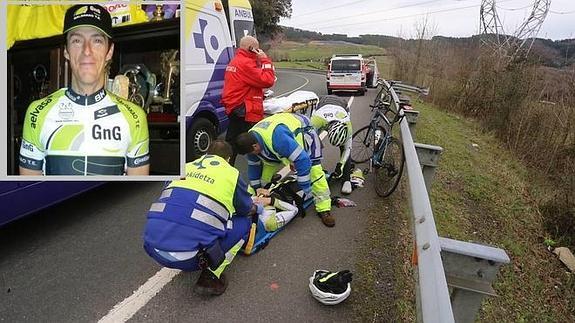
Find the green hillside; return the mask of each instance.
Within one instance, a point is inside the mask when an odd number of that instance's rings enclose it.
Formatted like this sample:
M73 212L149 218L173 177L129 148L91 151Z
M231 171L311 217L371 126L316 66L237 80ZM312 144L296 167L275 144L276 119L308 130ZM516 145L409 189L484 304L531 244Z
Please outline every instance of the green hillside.
M382 67L378 61L382 61L386 54L385 49L376 46L368 45L360 45L344 42L319 41L303 42L283 41L276 45L272 46L268 52L276 67L301 68L325 70L327 63L333 54L361 54L365 57L371 56L375 56L378 63L378 67Z

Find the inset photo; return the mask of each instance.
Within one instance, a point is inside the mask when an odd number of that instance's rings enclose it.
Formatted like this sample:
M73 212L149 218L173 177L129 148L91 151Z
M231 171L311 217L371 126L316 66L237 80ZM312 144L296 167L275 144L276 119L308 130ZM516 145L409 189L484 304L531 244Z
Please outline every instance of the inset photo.
M180 159L180 4L151 4L101 3L95 4L7 5L7 55L8 87L7 108L8 132L7 171L8 177L22 175L79 175L84 176L131 175L179 176L181 172Z

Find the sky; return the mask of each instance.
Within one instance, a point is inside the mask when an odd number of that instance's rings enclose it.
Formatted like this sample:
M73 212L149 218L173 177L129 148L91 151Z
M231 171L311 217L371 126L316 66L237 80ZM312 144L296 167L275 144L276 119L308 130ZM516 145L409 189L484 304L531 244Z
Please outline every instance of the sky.
M416 25L421 23L427 16L428 24L433 32L430 36L438 36L465 37L480 33L479 25L481 0L336 0L292 0L292 18L280 20L280 25L329 34L335 33L346 34L351 37L363 34L378 34L408 38L415 38L416 32ZM537 37L557 40L575 38L575 0L551 0L550 10L539 32ZM535 0L496 0L498 14L506 34L514 34L518 28L531 12Z

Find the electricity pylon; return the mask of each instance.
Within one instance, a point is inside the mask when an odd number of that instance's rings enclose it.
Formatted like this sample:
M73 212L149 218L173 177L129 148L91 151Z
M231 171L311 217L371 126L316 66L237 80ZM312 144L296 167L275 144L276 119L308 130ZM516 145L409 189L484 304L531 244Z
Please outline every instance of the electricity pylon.
M533 6L530 14L514 33L509 35L505 33L504 29L496 9L496 0L482 0L480 8L480 18L481 32L484 36L483 43L493 49L496 54L507 57L510 60L520 55L527 55L549 11L551 0L533 0Z

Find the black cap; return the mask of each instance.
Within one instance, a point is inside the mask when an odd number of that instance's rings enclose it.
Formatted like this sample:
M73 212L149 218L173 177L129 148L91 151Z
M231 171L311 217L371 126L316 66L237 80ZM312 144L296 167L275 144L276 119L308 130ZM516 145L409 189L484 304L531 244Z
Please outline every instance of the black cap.
M112 38L112 23L111 16L105 8L99 5L93 4L83 4L79 5L75 5L68 9L65 16L63 33L65 34L73 29L79 27L88 26L96 28L106 35L108 38Z

